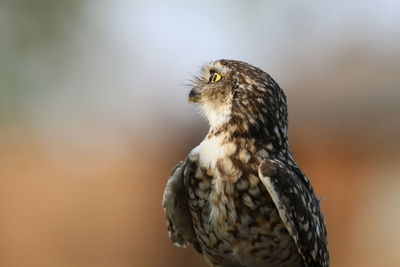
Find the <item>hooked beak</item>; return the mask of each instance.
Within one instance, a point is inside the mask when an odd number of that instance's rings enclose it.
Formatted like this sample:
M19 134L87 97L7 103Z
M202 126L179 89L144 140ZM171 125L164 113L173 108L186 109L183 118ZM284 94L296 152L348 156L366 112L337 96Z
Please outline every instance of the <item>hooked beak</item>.
M195 103L199 102L201 96L200 93L193 88L190 92L189 94L188 101L191 102Z

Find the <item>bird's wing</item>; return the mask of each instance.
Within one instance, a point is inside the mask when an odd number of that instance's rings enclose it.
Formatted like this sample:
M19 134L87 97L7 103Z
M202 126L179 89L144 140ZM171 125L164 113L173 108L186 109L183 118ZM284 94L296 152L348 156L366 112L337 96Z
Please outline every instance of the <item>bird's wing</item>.
M323 216L320 210L319 201L312 190L303 181L300 175L288 168L285 164L278 160L265 159L261 162L258 169L260 179L266 188L278 210L280 216L289 233L295 242L299 252L303 258L304 262L307 267L329 267L329 256L327 246L327 236Z
M186 247L188 243L192 244L197 251L201 250L194 231L191 215L189 210L184 182L184 176L186 173L185 168L187 169L186 160L178 163L173 169L167 183L164 193L162 203L166 219L168 234L172 242L176 245L182 247Z

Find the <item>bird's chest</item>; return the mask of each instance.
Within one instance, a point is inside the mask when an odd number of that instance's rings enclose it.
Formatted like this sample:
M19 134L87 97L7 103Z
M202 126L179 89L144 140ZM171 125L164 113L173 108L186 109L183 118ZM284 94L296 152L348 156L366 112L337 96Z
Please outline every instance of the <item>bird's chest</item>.
M235 184L242 176L242 171L238 166L233 163L233 156L236 151L236 145L225 141L223 136L213 136L205 139L198 147L198 163L194 172L190 180L188 189L192 204L192 210L196 210L196 212L206 222L219 229L226 227L226 221L233 222L236 220L235 189Z
M212 171L217 167L217 163L223 159L229 157L234 154L237 148L235 144L231 142L226 141L226 136L212 136L210 137L206 137L200 144L196 149L198 154L198 166L204 168L210 169Z
M278 243L276 240L284 228L280 220L279 215L270 197L254 172L249 171L241 175L236 182L232 183L227 179L214 177L218 171L200 167L195 168L195 169L195 175L192 175L187 184L187 188L189 199L189 205L193 221L194 228L203 249L209 253L216 253L219 255L224 255L228 259L235 258L243 254L252 256L248 250L252 247L248 244L260 243L259 247L251 253L257 253Z
M258 160L247 158L246 153L224 146L216 148L208 142L199 146L196 150L198 156L196 165L192 170L191 176L187 174L185 183L188 194L188 200L195 230L203 249L211 253L216 252L220 255L228 251L227 258L235 258L242 254L249 255L249 249L254 249L254 246L247 246L258 242L260 246L253 253L258 253L268 247L275 246L282 231L286 231L281 221L278 213L268 193L258 177ZM231 155L225 152L235 151ZM214 146L217 140L213 140Z

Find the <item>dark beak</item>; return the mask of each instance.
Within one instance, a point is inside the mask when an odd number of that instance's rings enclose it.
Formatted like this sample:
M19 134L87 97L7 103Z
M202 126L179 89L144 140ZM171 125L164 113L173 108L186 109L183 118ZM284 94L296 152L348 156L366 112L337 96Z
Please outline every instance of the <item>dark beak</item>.
M200 93L196 90L193 88L190 92L189 94L188 101L191 102L197 103L200 99Z

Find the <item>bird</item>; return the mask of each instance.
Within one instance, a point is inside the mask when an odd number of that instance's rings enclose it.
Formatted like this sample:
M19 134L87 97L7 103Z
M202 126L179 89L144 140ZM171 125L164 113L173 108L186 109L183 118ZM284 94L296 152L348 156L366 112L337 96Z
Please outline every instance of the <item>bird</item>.
M288 117L286 95L274 79L260 68L241 61L221 59L204 64L200 74L192 80L188 101L198 104L201 112L209 122L209 130L203 141L189 153L185 159L179 162L173 167L164 191L162 203L169 237L176 246L184 247L190 245L202 255L210 266L223 267L329 267L329 257L326 227L320 205L320 201L306 176L298 166L293 156L288 143Z

